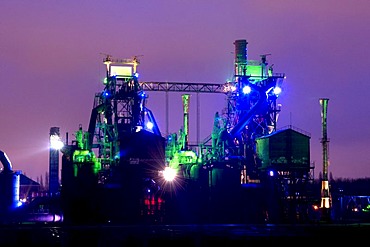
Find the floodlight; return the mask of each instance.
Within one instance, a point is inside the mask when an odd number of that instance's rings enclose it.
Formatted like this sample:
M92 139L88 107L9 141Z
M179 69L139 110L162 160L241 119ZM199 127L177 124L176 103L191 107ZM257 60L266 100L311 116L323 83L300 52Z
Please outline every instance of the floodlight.
M51 135L50 138L50 146L52 149L59 150L63 148L64 144L61 140L59 135Z
M248 86L244 86L243 89L242 88L244 94L249 94L251 91L252 90L250 86L246 85Z
M169 167L166 167L164 171L163 172L164 179L167 181L173 181L175 179L176 175L176 170L173 169Z

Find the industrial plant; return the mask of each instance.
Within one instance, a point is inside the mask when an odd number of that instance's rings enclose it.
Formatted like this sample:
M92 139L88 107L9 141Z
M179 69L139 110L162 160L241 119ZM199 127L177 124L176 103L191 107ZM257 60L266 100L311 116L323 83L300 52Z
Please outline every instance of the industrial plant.
M140 82L138 76L139 61L136 56L132 59L114 59L109 55L105 58L106 74L103 91L96 94L88 128L84 131L81 126L76 134L76 138L63 147L61 177L62 184L60 192L65 222L76 223L228 223L305 221L309 219L314 200L311 186L313 168L310 161L310 136L302 130L291 128L277 129L277 120L281 108L278 103L279 95L285 77L284 73L275 73L267 61L267 55L261 55L259 60L247 60L247 40L235 40L235 67L233 79L223 84L186 83L168 82ZM193 146L189 144L189 93L202 94L217 93L226 95L226 106L214 115L214 125L207 138ZM147 95L150 91L167 92L182 92L183 112L183 127L177 132L163 137L155 119L155 114L148 108Z
M261 55L259 60L248 60L247 40L235 40L234 77L223 84L170 82L140 82L138 75L139 60L136 56L131 59L115 59L108 54L104 59L103 64L106 74L102 91L95 94L88 128L84 129L80 125L71 141L67 135L61 148L50 148L49 183L49 198L53 198L54 208L52 220L72 225L89 224L238 224L261 223L304 223L322 220L330 220L332 205L328 176L327 99L317 99L322 107L322 121L323 173L321 190L313 186L315 168L310 159L310 134L292 126L278 128L277 122L281 107L278 101L285 77L285 73L276 73L266 60L269 54ZM207 138L194 144L189 142L189 94L224 94L226 107L214 113L214 122ZM153 112L149 108L148 96L151 92L162 92L166 94L173 92L182 92L183 114L182 124L178 132L162 135ZM15 212L19 202L19 174L13 171L6 154L2 152L0 157L4 167L0 175L1 210ZM50 143L61 143L59 127L51 127L50 132ZM58 160L61 155L61 166Z

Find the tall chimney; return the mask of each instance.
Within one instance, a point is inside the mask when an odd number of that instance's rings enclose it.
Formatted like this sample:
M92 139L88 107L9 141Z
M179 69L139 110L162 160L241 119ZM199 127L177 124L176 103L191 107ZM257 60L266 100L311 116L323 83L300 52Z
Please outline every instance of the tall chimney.
M322 130L322 137L321 141L322 145L323 170L322 182L321 193L321 200L322 218L326 219L330 219L331 198L329 189L328 172L329 161L328 156L328 145L329 141L327 135L327 116L328 100L330 100L326 98L322 98L319 100L321 107Z
M187 150L188 148L189 140L188 142L189 128L189 99L190 95L188 94L184 94L183 96L182 94L183 106L183 111L184 115L183 119L184 137L184 150Z
M241 76L245 75L246 71L247 55L247 46L248 42L245 40L235 40L234 44L235 46L235 75L237 76Z

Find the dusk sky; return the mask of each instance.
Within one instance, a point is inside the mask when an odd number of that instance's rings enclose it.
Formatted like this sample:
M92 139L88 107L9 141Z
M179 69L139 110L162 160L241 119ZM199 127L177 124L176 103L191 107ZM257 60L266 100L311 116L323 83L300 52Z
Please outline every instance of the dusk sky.
M49 166L49 131L52 126L60 127L62 139L68 133L70 142L80 125L87 131L95 94L104 88L102 81L105 75L104 54L109 54L118 59L139 57L139 81L174 82L224 83L233 75L234 51L234 40L245 39L248 43L248 59L259 60L261 54L272 54L267 57L270 66L274 63L274 72L285 73L286 79L283 84L283 92L278 100L282 105L277 128L291 125L310 134L311 160L315 165L315 179L322 170L322 131L320 98L328 98L329 173L335 178L370 178L370 106L368 93L370 89L370 0L217 0L84 0L53 0L0 0L0 115L0 150L6 153L12 164L14 170L20 170L34 180L45 175ZM225 95L200 94L200 120L196 115L196 98L191 96L190 107L190 141L196 141L196 120L200 122L202 139L211 133L214 113L226 107ZM153 112L162 134L178 132L183 122L181 94L173 93L170 98L169 126L166 126L164 93L146 92L149 96L147 106Z

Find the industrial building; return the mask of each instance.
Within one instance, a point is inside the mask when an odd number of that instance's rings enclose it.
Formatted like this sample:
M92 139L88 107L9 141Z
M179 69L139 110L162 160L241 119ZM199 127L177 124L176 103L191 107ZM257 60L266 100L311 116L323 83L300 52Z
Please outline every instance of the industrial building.
M66 144L63 150L61 198L64 210L64 220L71 223L115 222L120 223L236 223L263 222L293 222L308 220L313 201L310 186L313 180L312 173L313 168L310 162L310 135L292 128L277 130L277 120L281 107L278 103L279 95L285 74L273 72L272 66L268 66L267 55L261 55L259 60L247 60L247 40L236 40L234 44L235 48L235 69L233 79L223 84L164 82L140 82L138 76L139 60L135 57L131 59L114 59L110 56L105 57L106 77L103 91L96 94L88 130L79 129L76 133L76 139ZM215 112L214 125L208 138L194 145L189 144L189 93L205 94L210 93L220 93L226 95L225 109ZM150 91L165 92L182 92L183 110L183 125L178 133L162 136L152 111L148 108L147 95ZM167 179L168 173L172 174L174 180Z
M50 194L60 202L59 217L53 216L69 224L95 224L100 223L135 224L141 223L162 224L224 223L228 224L309 222L313 220L315 199L312 185L314 168L310 160L310 134L291 126L279 129L277 123L281 107L277 100L286 74L274 72L266 59L269 54L261 55L259 60L248 60L247 40L235 40L234 76L231 80L221 84L172 82L140 82L138 75L139 61L137 57L130 59L114 59L109 54L103 61L106 72L103 90L95 94L88 129L84 130L80 125L73 140L66 139L62 150L62 163L59 167L59 150L50 149ZM189 144L189 97L190 93L201 94L222 94L226 96L225 109L215 112L213 128L205 139L195 144ZM178 132L163 136L156 122L155 115L149 108L148 96L149 92L181 92L183 105L183 125ZM322 189L324 202L330 199L327 176ZM51 127L50 140L60 140L59 127ZM3 174L10 171L5 163ZM61 167L61 185L58 178ZM327 146L327 139L323 137L323 143Z

